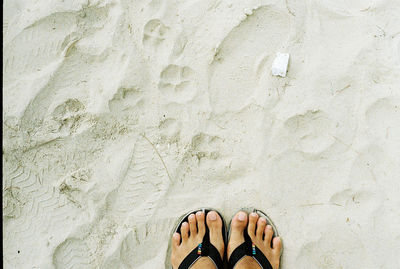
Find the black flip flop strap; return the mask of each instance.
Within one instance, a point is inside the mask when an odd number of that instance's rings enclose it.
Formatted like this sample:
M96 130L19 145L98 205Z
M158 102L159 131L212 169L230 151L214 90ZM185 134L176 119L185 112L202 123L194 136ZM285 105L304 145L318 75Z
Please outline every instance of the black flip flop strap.
M223 261L221 257L219 252L214 245L206 243L205 245L204 241L202 244L191 251L185 258L179 266L179 269L187 269L191 267L199 258L204 257L208 257L212 260L215 265L217 269L222 269L223 267Z
M251 243L252 242L246 241L240 245L234 250L230 256L228 263L229 263L229 268L234 268L234 267L242 258L246 256L250 256L254 258L259 264L262 268L263 269L273 269L272 266L268 260L262 252L262 251L255 246L253 247Z
M215 265L217 269L222 269L223 267L223 261L218 250L217 249L214 245L210 244L209 247L207 255L203 255L206 256L208 256L213 262Z
M187 255L179 266L178 269L187 269L191 267L191 266L202 256L198 254L198 247L197 247L194 249Z
M252 254L253 258L260 264L263 269L273 269L272 266L268 260L262 252L262 251L255 246L254 245L255 251L255 255L254 252Z
M229 268L234 268L235 265L244 257L248 255L249 250L249 246L248 242L244 242L236 248L232 253L230 256L229 261L228 259Z

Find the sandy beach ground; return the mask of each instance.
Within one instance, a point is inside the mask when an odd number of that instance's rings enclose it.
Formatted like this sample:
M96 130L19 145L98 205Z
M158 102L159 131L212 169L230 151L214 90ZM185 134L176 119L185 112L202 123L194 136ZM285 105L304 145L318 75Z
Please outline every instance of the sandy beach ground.
M3 256L4 268L75 268L125 269L164 268L168 267L168 247L171 231L178 217L192 209L205 206L218 209L228 222L233 214L242 207L256 207L266 212L276 224L284 245L281 268L348 268L353 269L400 268L400 68L400 2L392 0L277 0L273 1L167 0L138 1L118 0L9 0L4 2L3 35ZM286 78L271 76L271 66L277 51L291 54Z

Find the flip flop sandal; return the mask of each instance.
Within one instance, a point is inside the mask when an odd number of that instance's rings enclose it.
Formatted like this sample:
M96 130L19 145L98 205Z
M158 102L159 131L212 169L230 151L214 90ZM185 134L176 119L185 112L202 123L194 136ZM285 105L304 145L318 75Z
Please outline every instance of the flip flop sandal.
M238 262L246 256L253 257L258 264L259 264L262 269L273 269L271 264L259 248L253 244L251 239L247 232L247 227L244 236L245 242L238 246L232 253L228 261L229 268L233 269ZM257 209L242 209L240 210L248 213L251 212L257 213L260 217L264 217L267 221L267 225L268 224L272 226L273 234L273 238L278 236L278 232L275 226L270 218L263 212ZM229 224L229 233L228 240L229 242L230 236L231 221ZM271 241L271 248L272 246L272 239ZM282 254L283 247L281 251Z
M206 232L201 243L187 255L181 263L178 268L181 269L187 269L191 267L199 258L204 257L209 257L215 265L217 269L223 269L224 261L221 257L219 252L215 246L211 244L209 234L209 229L206 222L205 224L206 228ZM227 238L225 221L220 213L214 209L208 208L204 208L189 212L182 217L180 219L177 225L173 231L180 234L180 229L183 222L188 222L188 218L190 214L196 214L196 212L201 211L207 216L208 212L213 211L217 212L221 218L223 223L222 230L224 243L226 246L226 238Z

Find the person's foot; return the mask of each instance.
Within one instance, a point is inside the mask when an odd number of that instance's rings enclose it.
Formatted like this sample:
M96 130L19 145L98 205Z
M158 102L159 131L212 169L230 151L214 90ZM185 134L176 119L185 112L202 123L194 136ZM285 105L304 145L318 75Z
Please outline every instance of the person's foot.
M274 269L278 269L280 262L280 254L282 245L279 236L272 239L273 235L273 231L271 226L267 224L266 218L259 217L257 213L251 213L249 217L244 211L239 211L234 217L231 223L230 239L227 246L227 256L229 261L230 256L235 249L245 241L244 236L244 232L248 233L252 241L263 253ZM260 268L259 264L250 256L246 256L236 264L235 269L246 268ZM271 249L271 239L273 247Z
M188 254L202 242L206 231L205 214L201 211L194 214L189 215L188 219L189 223L185 222L181 225L181 234L177 233L174 233L172 239L172 243L171 264L174 269L178 268L181 263ZM206 217L206 222L209 229L210 243L216 247L223 259L224 252L224 242L222 232L222 220L219 215L219 214L214 211L209 211ZM215 268L214 263L207 257L203 257L198 259L191 268Z

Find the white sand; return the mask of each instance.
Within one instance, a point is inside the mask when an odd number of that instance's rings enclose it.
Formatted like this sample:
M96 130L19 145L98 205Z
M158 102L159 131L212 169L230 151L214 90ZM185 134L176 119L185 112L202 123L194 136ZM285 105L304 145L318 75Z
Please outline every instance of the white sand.
M254 206L268 213L275 223L285 243L281 268L400 268L400 44L400 2L396 0L251 1L83 0L9 0L4 4L3 157L3 202L4 268L165 268L170 232L177 218L190 209L205 206L218 208L227 220L241 207ZM271 63L278 51L291 53L287 78L271 76Z

